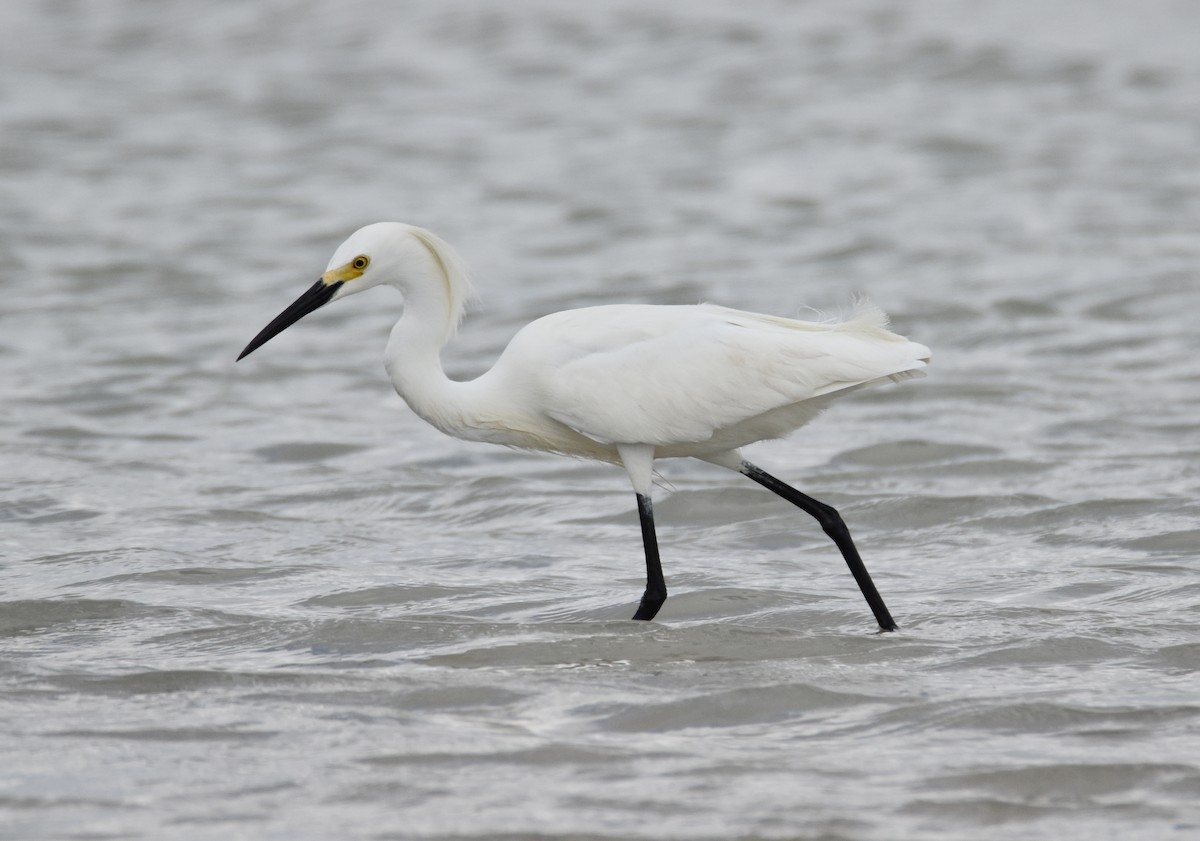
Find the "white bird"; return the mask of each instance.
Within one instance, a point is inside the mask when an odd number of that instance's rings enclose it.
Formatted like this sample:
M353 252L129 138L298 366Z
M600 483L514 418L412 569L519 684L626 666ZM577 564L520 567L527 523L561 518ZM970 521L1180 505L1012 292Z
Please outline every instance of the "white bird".
M391 330L384 361L396 391L419 416L443 432L459 438L598 460L624 466L635 491L646 559L647 585L634 619L651 620L667 596L657 545L650 495L655 458L693 457L742 473L813 516L841 551L883 631L898 627L873 584L839 512L780 481L743 458L738 449L759 440L783 437L810 421L835 398L868 384L919 376L930 356L929 348L888 331L884 313L865 302L851 319L838 323L814 323L714 306L609 305L563 311L537 319L518 332L490 370L471 381L452 381L443 372L439 354L456 330L473 291L460 259L446 243L426 229L386 221L358 229L335 252L320 280L270 323L241 351L240 360L296 321L328 303L383 284L398 289L404 297L404 314Z

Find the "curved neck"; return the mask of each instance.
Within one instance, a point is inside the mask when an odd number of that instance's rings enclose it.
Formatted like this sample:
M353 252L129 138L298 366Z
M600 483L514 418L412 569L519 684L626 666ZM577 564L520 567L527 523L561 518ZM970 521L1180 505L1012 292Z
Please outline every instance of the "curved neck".
M448 301L434 289L426 288L423 294L407 292L404 314L392 329L385 353L385 366L396 390L416 414L443 432L460 437L469 426L470 394L469 384L450 380L443 371L440 355L452 332L452 323L448 317Z

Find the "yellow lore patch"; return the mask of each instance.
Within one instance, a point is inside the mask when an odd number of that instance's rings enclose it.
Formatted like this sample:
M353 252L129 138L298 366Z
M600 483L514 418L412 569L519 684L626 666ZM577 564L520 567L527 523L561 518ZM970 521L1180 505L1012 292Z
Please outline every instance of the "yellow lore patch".
M330 285L340 282L344 283L356 279L362 275L370 263L370 258L366 255L359 255L349 262L340 267L326 271L321 278L326 285Z

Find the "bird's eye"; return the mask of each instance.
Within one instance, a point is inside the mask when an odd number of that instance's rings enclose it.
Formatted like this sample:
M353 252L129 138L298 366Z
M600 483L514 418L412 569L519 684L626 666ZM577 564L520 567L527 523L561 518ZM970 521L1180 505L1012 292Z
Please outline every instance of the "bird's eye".
M360 255L353 260L351 264L352 267L357 270L363 270L370 264L370 258L365 255Z

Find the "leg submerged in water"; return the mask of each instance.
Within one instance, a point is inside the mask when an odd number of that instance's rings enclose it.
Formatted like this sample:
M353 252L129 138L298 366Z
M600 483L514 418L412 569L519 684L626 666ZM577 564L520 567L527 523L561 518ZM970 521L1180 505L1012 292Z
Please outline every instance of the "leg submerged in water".
M654 447L640 444L618 444L617 449L628 474L637 498L637 505L645 553L647 577L646 589L633 619L647 621L653 619L667 598L667 593L657 543L650 492L652 481L652 468L654 457Z
M632 619L639 620L652 620L667 598L667 593L658 550L654 524L652 502L648 495L637 494L637 503L646 560L647 578L646 588L638 609Z
M739 472L795 505L816 519L824 531L837 545L871 609L882 631L894 631L898 627L875 586L855 546L847 527L836 509L805 494L767 473L748 461L742 460L738 468Z

